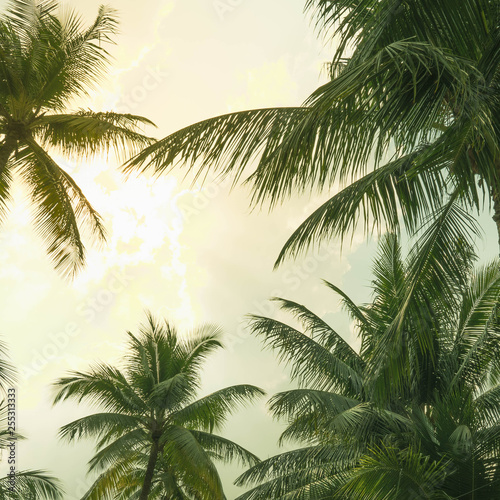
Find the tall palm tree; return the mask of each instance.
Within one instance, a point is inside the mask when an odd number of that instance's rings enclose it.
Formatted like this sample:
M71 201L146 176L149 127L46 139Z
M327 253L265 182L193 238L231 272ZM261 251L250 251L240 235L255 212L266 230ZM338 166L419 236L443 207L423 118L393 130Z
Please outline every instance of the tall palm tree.
M149 314L147 324L141 327L139 337L129 332L128 352L123 371L106 364L99 364L86 373L76 372L55 382L57 393L54 402L70 399L95 403L102 411L74 421L61 428L60 436L70 441L84 437L97 437L97 453L90 462L90 470L102 473L84 498L90 499L121 498L144 500L148 498L187 498L224 499L222 485L212 460L230 461L236 459L247 465L258 463L257 457L235 443L212 433L221 429L228 416L238 408L263 394L262 389L249 385L230 386L197 400L196 394L200 386L200 371L202 363L208 355L221 347L219 329L209 326L199 329L184 341L169 322L159 323Z
M327 40L335 38L338 46L331 65L331 80L313 92L303 105L289 108L259 109L227 114L191 125L153 144L128 162L127 170L151 169L159 175L179 163L186 164L200 175L209 169L223 176L231 174L236 182L245 175L247 167L257 160L255 171L245 179L252 186L253 204L269 200L271 207L293 194L315 189L330 191L338 181L342 189L309 216L291 236L278 257L278 263L287 255L295 255L320 239L347 235L362 221L367 232L376 227L398 228L401 218L411 232L455 196L467 210L482 208L484 199L494 206L494 217L500 236L500 126L499 117L500 9L498 2L487 0L420 0L409 2L398 0L308 0L305 5L315 13L319 30Z
M64 15L58 15L58 3L53 0L10 0L10 6L0 19L0 221L5 219L10 198L9 193L14 173L18 175L28 189L34 208L34 221L37 231L46 242L49 254L60 273L73 275L84 262L85 250L81 235L82 224L91 238L104 241L105 231L100 217L69 173L57 164L51 153L56 150L75 158L87 157L101 151L113 150L122 155L128 149L132 155L154 141L141 133L141 127L152 122L139 116L86 110L70 111L71 101L86 94L97 85L107 66L109 55L105 49L117 27L116 13L111 8L101 7L95 20L88 28L74 12L65 11Z
M500 294L499 262L495 261L474 272L470 260L457 259L452 267L436 255L444 241L434 237L434 246L415 245L407 258L403 261L397 237L389 234L382 241L374 268L373 301L359 308L343 291L329 283L325 283L341 296L343 304L357 324L361 342L357 352L330 326L304 306L289 300L277 299L282 310L292 315L302 328L260 316L251 316L251 328L255 334L262 336L266 345L277 351L279 359L291 365L291 375L300 383L300 388L276 394L270 401L271 410L277 418L287 418L288 425L281 438L302 444L302 448L262 461L241 476L236 483L255 486L238 498L242 500L273 498L327 498L371 500L385 498L400 500L423 498L496 499L500 474L500 328L498 313ZM432 264L423 266L416 263L430 260ZM420 270L418 279L414 278L416 268Z

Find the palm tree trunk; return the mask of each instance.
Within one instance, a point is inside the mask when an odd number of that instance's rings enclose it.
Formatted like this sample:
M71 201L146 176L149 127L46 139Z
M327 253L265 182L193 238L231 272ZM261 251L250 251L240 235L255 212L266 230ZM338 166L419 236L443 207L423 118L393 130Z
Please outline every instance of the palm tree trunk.
M500 191L499 187L495 184L492 189L493 206L494 212L492 217L495 223L497 228L499 248L499 255L500 253Z
M153 442L151 447L150 454L147 467L143 485L139 499L140 500L147 500L149 493L151 489L153 477L159 451L159 436L158 438L153 434Z
M15 150L17 146L17 138L11 135L7 135L5 138L3 143L0 147L0 179L6 167L8 161L11 155Z

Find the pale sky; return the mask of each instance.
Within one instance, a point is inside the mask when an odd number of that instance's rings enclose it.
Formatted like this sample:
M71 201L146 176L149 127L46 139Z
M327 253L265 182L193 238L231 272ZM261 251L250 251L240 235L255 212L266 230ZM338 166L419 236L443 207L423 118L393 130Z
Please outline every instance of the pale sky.
M227 349L212 358L204 370L204 393L232 384L249 383L262 387L270 395L288 386L287 372L242 327L245 313L276 314L266 298L278 295L306 304L354 342L355 338L337 300L319 281L323 278L341 286L357 300L368 300L373 243L367 246L360 235L340 253L340 242L328 242L318 251L272 272L273 264L283 243L300 221L327 197L296 198L271 212L248 210L248 192L240 187L229 193L228 186L210 182L203 187L192 187L179 171L154 181L143 176L125 181L114 159L95 159L87 163L57 158L69 170L105 221L110 240L104 249L89 248L87 267L72 284L64 281L53 270L42 244L32 230L21 189L17 189L12 213L0 236L2 323L0 331L22 376L18 388L19 426L28 439L18 447L18 468L44 468L64 480L68 500L78 500L92 482L86 475L86 463L92 455L93 442L70 445L56 441L57 428L85 414L88 409L67 403L51 408L50 384L71 369L85 370L96 360L114 363L122 356L126 330L136 331L146 308L186 329L206 321L222 325ZM108 2L120 12L121 30L111 51L115 59L107 79L91 97L76 104L95 110L113 110L143 115L157 123L159 129L147 131L158 138L196 121L230 111L261 107L299 105L321 82L321 67L331 53L317 40L309 20L303 13L304 0L150 0L146 3L129 0ZM230 419L225 434L263 458L276 454L280 427L268 415L264 401ZM90 23L101 2L73 0L65 4L77 8ZM221 468L228 499L243 491L231 485L242 468ZM493 256L496 240L492 224L484 229L489 233L488 250Z

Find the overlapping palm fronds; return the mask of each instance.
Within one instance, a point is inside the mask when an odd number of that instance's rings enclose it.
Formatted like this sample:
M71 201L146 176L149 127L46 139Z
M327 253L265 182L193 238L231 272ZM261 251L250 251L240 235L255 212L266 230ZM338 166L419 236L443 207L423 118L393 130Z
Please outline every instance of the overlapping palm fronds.
M104 499L191 498L211 500L224 498L221 482L213 461L231 462L236 460L248 466L258 463L257 457L237 444L213 433L221 430L228 417L236 410L264 394L259 388L249 385L230 386L198 399L196 394L200 386L200 368L206 357L221 347L219 329L212 326L203 327L183 341L172 324L159 322L148 315L148 323L142 327L139 337L129 333L129 349L125 361L125 371L102 363L85 373L76 372L57 381L55 402L71 399L93 403L102 411L74 421L61 428L60 436L70 441L82 438L97 438L97 452L89 464L90 471L100 474L84 498L90 500Z
M142 127L153 124L141 116L84 110L68 112L72 99L85 95L97 85L107 67L109 55L105 48L112 40L117 28L117 12L107 7L101 7L94 22L86 28L75 12L66 12L64 16L58 14L58 1L10 0L10 6L0 20L0 219L4 220L8 210L10 188L14 174L18 174L27 187L34 210L34 221L36 229L46 243L48 252L56 267L64 276L73 276L84 263L85 255L82 233L83 228L90 238L102 242L105 238L105 229L101 218L68 172L58 165L51 154L57 151L75 158L88 157L98 152L115 151L123 161L126 153L134 155L154 141L143 134Z
M271 413L289 423L280 440L300 444L302 448L267 459L252 467L238 479L237 484L252 488L238 498L244 500L275 499L390 499L427 498L434 499L473 498L470 492L480 492L480 498L493 500L497 495L500 476L500 411L499 361L500 332L498 314L500 294L500 273L498 260L474 271L474 252L466 241L456 239L456 227L463 215L457 205L449 204L438 221L433 220L415 243L404 261L397 236L388 234L383 238L374 267L373 301L360 307L336 286L326 283L340 298L357 326L361 342L359 352L353 350L341 335L306 307L286 299L277 299L281 309L294 317L300 328L270 318L251 316L250 326L290 369L291 376L301 384L299 388L276 394L269 402Z
M333 237L345 237L362 223L366 232L378 227L398 228L402 220L407 229L414 231L430 216L438 215L454 195L468 212L478 211L491 204L500 234L500 128L499 117L500 6L488 0L422 0L407 2L396 0L308 0L307 7L315 15L318 30L329 40L335 36L338 47L332 62L331 81L321 86L299 107L242 111L206 120L185 128L148 147L127 164L126 170L150 169L159 175L177 164L193 170L199 176L210 170L223 175L231 175L236 183L246 173L245 168L255 162L255 170L245 179L251 186L254 203L269 202L271 207L293 194L315 190L330 191L339 184L342 189L305 220L284 246L277 263L306 249L312 244Z

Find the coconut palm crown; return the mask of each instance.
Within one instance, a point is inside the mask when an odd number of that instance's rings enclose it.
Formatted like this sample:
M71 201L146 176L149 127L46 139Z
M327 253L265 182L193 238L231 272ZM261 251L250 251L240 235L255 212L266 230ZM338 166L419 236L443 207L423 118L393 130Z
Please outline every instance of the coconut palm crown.
M205 326L183 340L170 323L157 321L148 314L148 320L137 337L129 332L128 352L124 359L124 371L106 364L99 364L87 372L76 372L57 381L55 403L69 399L95 404L101 411L74 421L61 428L60 436L70 441L88 437L97 438L97 453L90 462L90 470L100 474L84 499L112 499L183 498L224 499L222 485L213 460L228 462L236 459L247 465L258 463L257 457L237 444L213 433L221 429L228 416L243 405L262 395L263 391L252 385L238 385L225 388L198 399L201 366L206 357L221 347L219 330L211 326Z
M0 18L0 222L4 220L8 211L12 181L14 176L20 179L26 188L33 207L35 228L46 243L48 252L56 268L64 275L72 276L84 264L85 252L81 231L86 231L88 237L101 241L106 237L102 220L69 173L56 162L52 153L59 152L74 158L88 157L96 153L113 150L121 155L128 150L132 155L154 141L141 133L141 127L152 122L139 116L109 112L94 112L89 110L69 111L72 100L88 95L89 91L96 88L107 67L109 55L105 48L111 41L117 29L117 18L114 9L102 6L92 24L86 28L74 11L60 11L56 1L11 0L8 9Z

